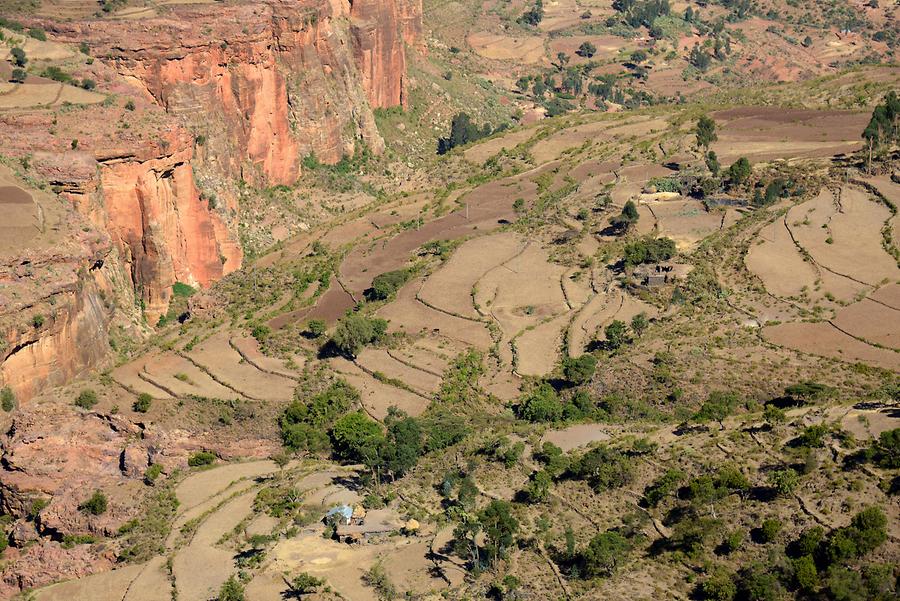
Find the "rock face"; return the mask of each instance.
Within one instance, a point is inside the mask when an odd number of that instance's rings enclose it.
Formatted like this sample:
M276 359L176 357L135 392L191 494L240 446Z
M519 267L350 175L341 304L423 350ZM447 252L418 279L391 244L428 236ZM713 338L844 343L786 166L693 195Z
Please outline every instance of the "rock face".
M2 443L2 463L5 468L0 479L0 509L17 519L10 529L13 546L3 556L8 562L0 570L0 598L7 598L20 589L41 586L62 578L72 578L110 569L120 551L115 541L107 541L96 546L78 545L69 550L59 544L65 536L114 536L121 524L141 515L143 496L152 489L142 482L144 472L151 463L161 464L164 476L175 469L187 469L188 455L202 449L211 450L224 459L235 456L263 458L272 453L277 445L270 441L249 438L222 442L211 436L183 431L164 432L147 429L122 417L79 410L66 403L43 400L19 411ZM100 489L108 497L108 510L100 515L94 515L78 510L78 505Z
M236 5L203 5L174 7L165 17L134 21L44 24L56 39L76 43L87 39L93 53L129 80L140 85L147 97L177 117L204 142L200 160L206 168L254 183L289 184L297 179L301 157L314 153L320 161L335 162L364 144L375 153L384 149L371 109L403 104L406 73L406 44L421 47L421 4L416 0L356 0L352 2L317 0L276 0Z
M0 252L0 385L10 387L20 401L25 400L37 390L46 386L62 384L100 362L108 352L108 326L113 309L112 301L117 258L109 239L87 227L85 221L46 194L36 191L30 197L41 218L23 244ZM1 171L0 178L11 183L6 171Z

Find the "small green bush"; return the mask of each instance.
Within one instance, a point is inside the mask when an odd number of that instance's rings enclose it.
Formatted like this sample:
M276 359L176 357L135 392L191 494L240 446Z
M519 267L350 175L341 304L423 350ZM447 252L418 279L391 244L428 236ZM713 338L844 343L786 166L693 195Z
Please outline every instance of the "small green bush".
M144 478L146 482L151 483L155 482L162 473L162 467L159 463L155 463L148 467L144 474Z
M152 398L150 394L146 393L141 393L138 398L133 404L133 411L141 413L146 413L149 409L152 402Z
M86 389L81 391L75 399L74 404L80 408L88 410L94 407L99 402L96 393L91 389Z
M760 540L765 543L773 542L782 528L782 523L779 519L771 518L763 521L759 531L760 535Z
M200 451L191 455L188 460L188 465L191 467L196 467L210 465L214 463L216 459L216 455L208 451Z
M11 412L15 407L15 394L9 386L7 386L0 389L0 406L4 412Z
M78 509L83 512L96 516L101 515L107 511L108 507L108 500L105 494L101 490L96 490L91 497L79 505Z

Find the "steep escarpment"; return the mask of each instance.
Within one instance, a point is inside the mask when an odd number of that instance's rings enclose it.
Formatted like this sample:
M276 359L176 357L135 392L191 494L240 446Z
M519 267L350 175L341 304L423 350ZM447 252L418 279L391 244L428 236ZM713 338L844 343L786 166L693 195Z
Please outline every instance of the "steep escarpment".
M87 39L93 53L142 90L144 94L181 120L204 144L199 158L204 167L234 178L262 184L290 184L298 177L300 158L312 153L325 162L334 162L363 145L378 153L383 147L371 110L403 103L407 44L420 46L421 6L413 0L358 0L349 4L304 0L300 2L275 1L233 5L176 6L166 16L136 21L46 24L56 39L77 43Z
M85 221L50 195L39 190L31 190L7 168L0 167L0 205L5 215L0 227L0 386L8 386L21 402L45 386L62 384L100 362L108 353L108 329L114 307L116 253L108 237L87 227Z
M135 298L150 324L167 311L174 282L182 282L195 286L206 286L240 266L241 252L226 223L227 206L217 210L200 197L193 172L194 144L190 134L157 109L126 111L118 107L93 106L75 112L10 115L0 117L0 138L9 154L26 157L32 172L65 199L100 232L106 233L116 249L120 269L116 281L127 285L116 287L116 298L120 307L133 311ZM46 137L46 130L56 130L62 140L78 138L78 150L67 149L56 139ZM131 121L141 124L142 128L120 129ZM86 121L95 124L87 135L82 124Z

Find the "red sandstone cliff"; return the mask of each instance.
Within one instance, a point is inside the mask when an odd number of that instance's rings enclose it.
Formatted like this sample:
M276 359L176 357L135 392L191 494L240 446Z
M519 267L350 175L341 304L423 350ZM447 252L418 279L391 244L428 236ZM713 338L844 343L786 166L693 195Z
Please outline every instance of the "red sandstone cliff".
M314 152L321 161L333 162L354 151L361 142L377 153L384 148L372 116L372 108L394 106L404 103L407 44L421 49L421 0L356 0L348 4L323 0L273 0L246 4L179 6L164 16L147 20L44 24L56 39L75 43L87 39L93 53L115 69L206 141L202 160L204 166L226 175L259 183L290 184L298 177L300 158Z

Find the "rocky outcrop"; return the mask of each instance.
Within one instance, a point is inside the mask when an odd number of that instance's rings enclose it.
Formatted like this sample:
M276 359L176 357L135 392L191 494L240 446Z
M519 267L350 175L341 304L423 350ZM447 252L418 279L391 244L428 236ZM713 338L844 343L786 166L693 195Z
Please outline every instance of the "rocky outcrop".
M0 386L9 386L21 401L45 386L62 384L99 363L108 353L108 328L112 314L110 266L105 264L113 251L109 239L84 226L85 222L71 212L52 205L42 206L45 199L42 195L35 204L43 222L35 233L23 246L0 254Z
M144 472L154 462L162 467L162 479L176 469L186 470L189 455L201 449L210 450L224 459L236 457L265 458L279 446L273 441L250 438L220 440L210 433L198 433L181 430L163 431L137 424L120 415L107 415L78 409L65 402L42 398L17 412L8 433L2 440L2 471L0 475L0 510L16 519L7 529L13 546L4 553L5 566L0 566L0 598L6 598L20 589L44 585L63 578L72 578L110 569L122 550L114 537L122 524L142 514L145 495L154 489L143 482ZM108 497L108 508L101 516L79 511L77 506L99 489ZM96 545L79 545L69 550L60 544L66 536L111 537Z
M374 122L372 108L403 104L406 73L406 44L421 47L421 5L419 0L355 0L349 3L320 0L273 0L266 2L225 5L174 6L166 16L146 20L45 24L56 39L76 43L87 39L93 53L112 66L168 112L175 115L204 143L200 159L205 167L255 183L290 184L298 177L300 158L313 152L320 161L334 162L356 150L361 142L376 153L384 147Z
M231 233L222 213L201 198L193 173L194 143L190 133L171 121L166 131L155 134L150 142L123 136L115 138L100 131L92 138L81 138L79 151L55 149L49 144L32 155L31 164L35 173L48 183L100 232L105 232L113 245L119 273L105 270L111 277L128 280L113 291L120 307L130 309L136 296L150 324L167 311L174 282L182 282L195 286L206 286L239 267L242 259L241 250ZM17 144L28 144L40 139L35 129L76 127L75 116L66 114L56 117L45 115L8 116L0 120L0 141L9 142L8 148L15 151ZM111 110L93 106L76 117L109 120Z

